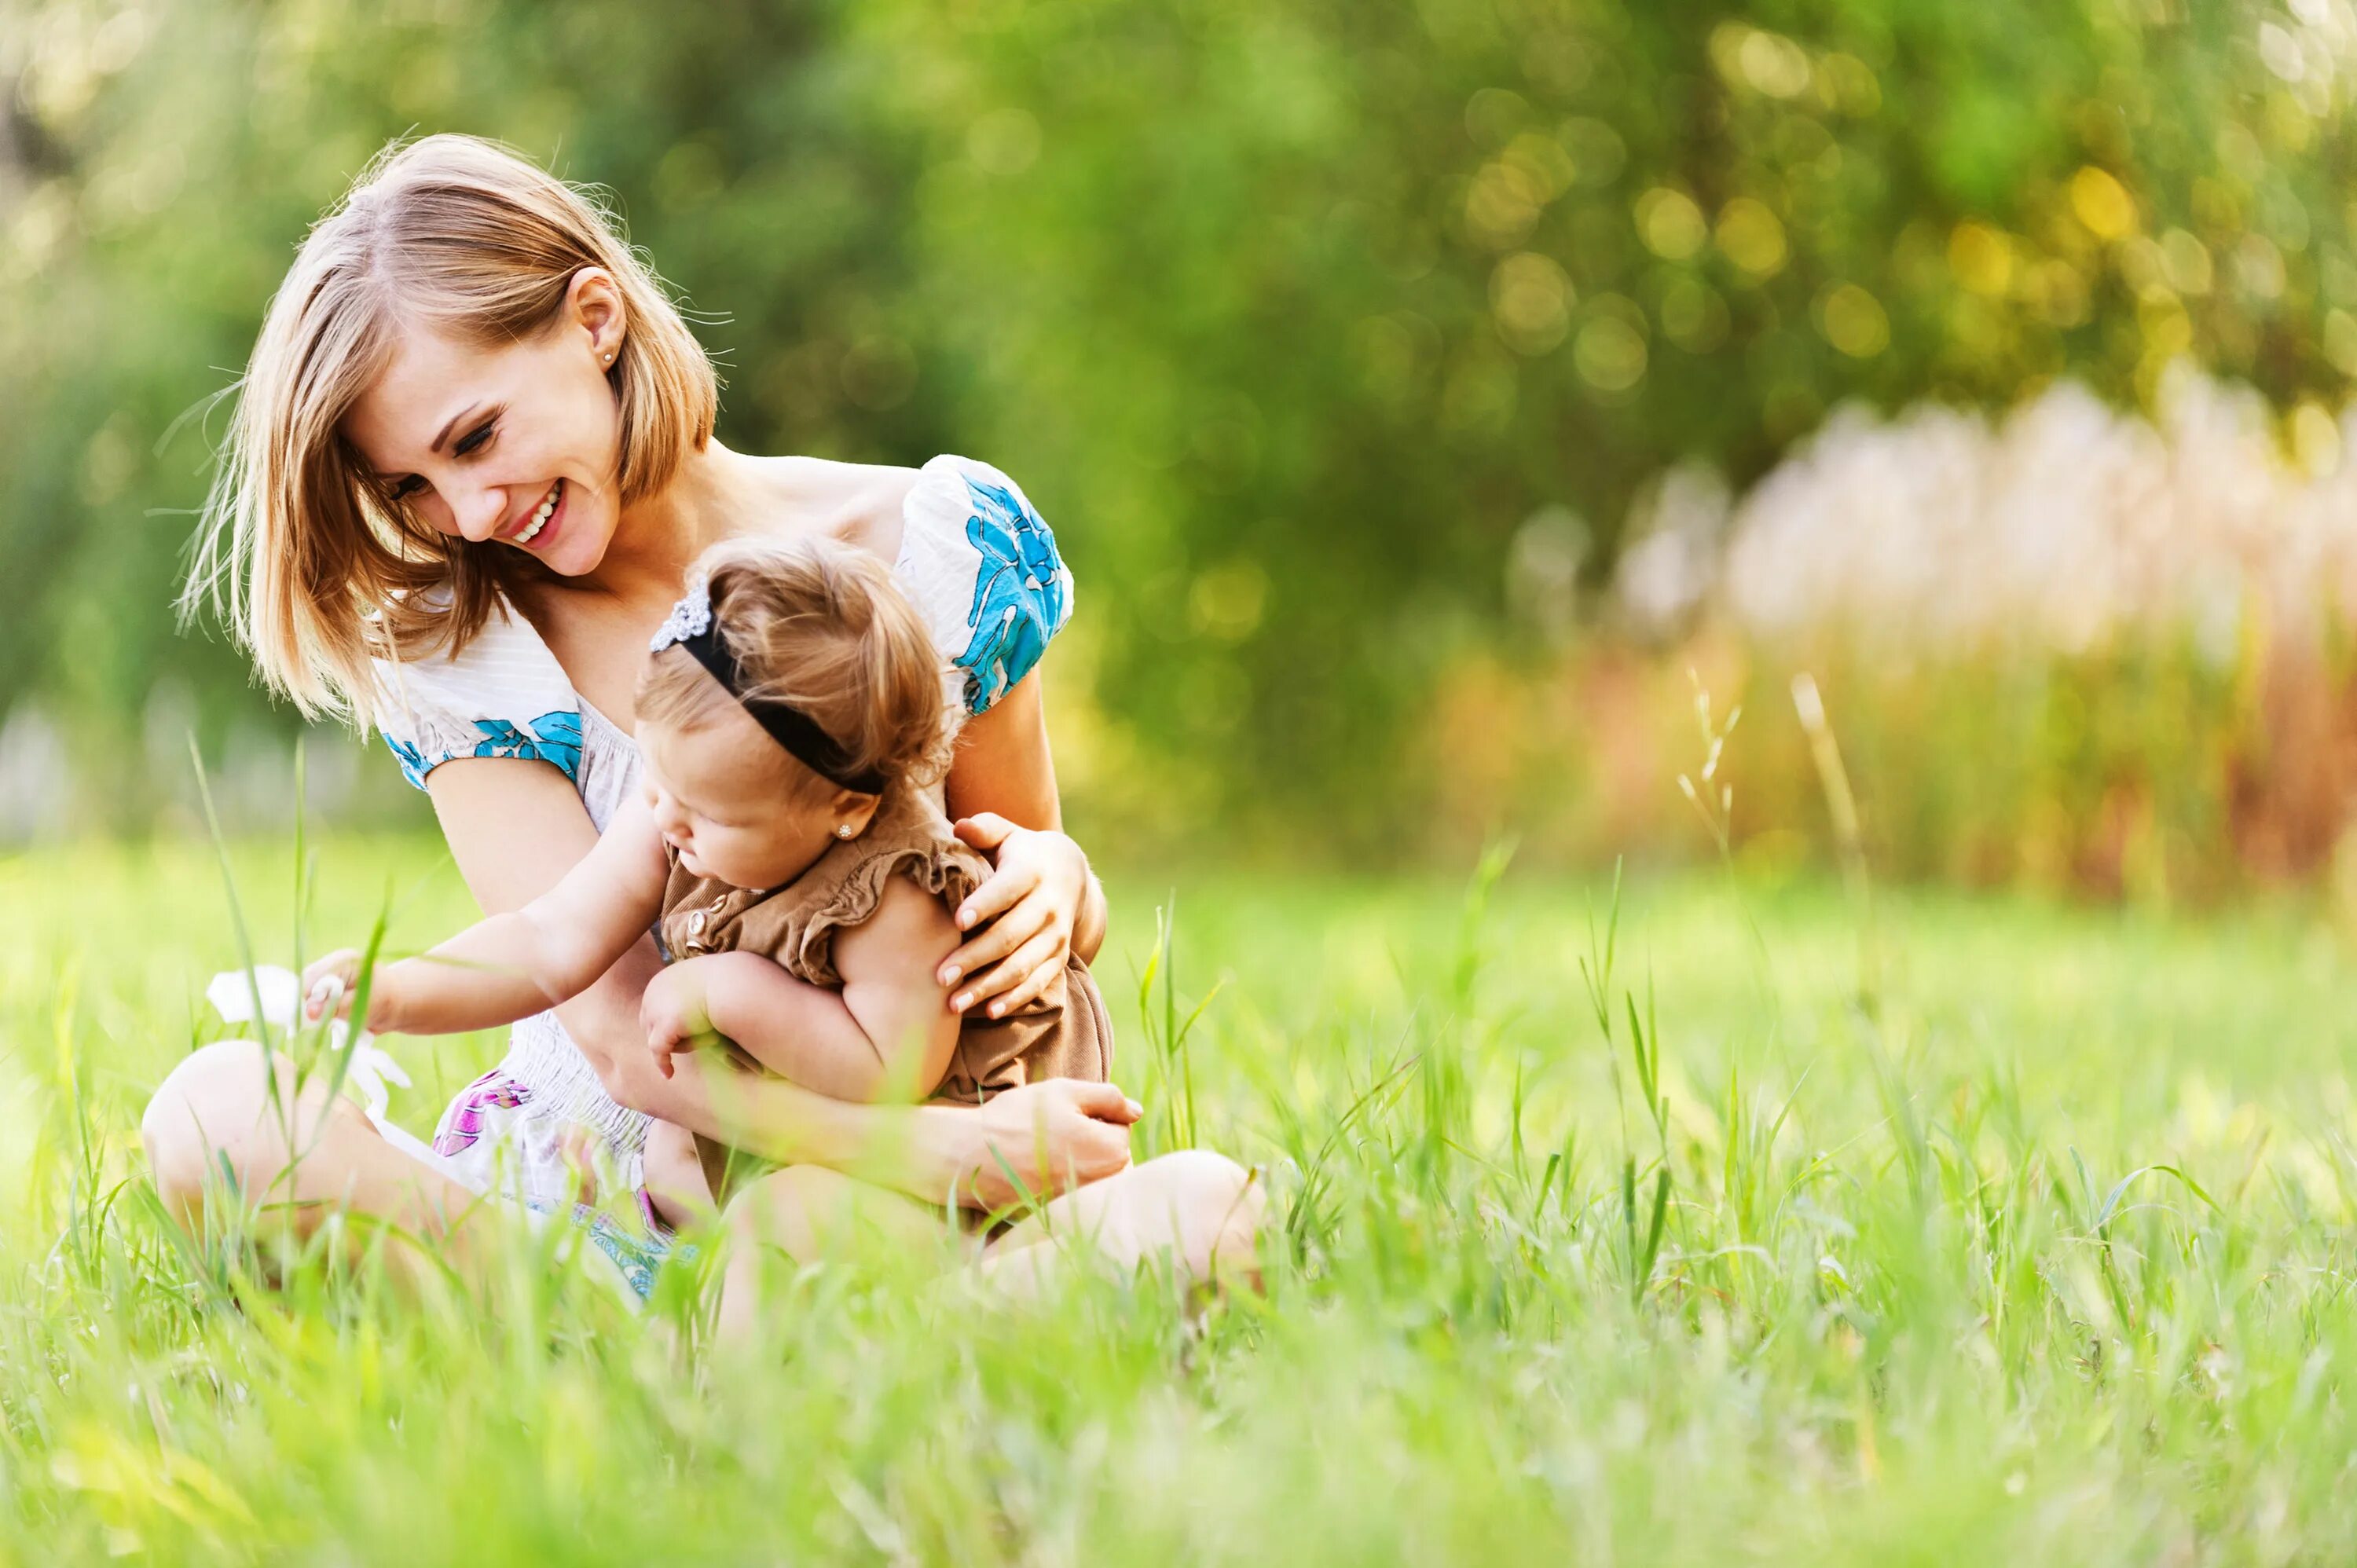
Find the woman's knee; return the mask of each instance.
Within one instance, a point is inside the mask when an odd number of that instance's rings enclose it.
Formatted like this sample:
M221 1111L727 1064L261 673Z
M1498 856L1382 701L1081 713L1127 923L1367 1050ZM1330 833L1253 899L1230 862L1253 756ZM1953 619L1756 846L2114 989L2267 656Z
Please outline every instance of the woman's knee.
M1199 1279L1241 1275L1257 1279L1257 1238L1265 1209L1265 1191L1255 1173L1230 1158L1209 1150L1179 1150L1148 1161L1135 1171L1146 1187L1145 1200L1166 1216L1172 1229L1170 1242L1191 1273Z
M293 1063L252 1040L218 1041L199 1048L176 1066L151 1097L141 1123L142 1141L159 1195L168 1208L187 1220L199 1212L209 1188L229 1182L243 1192L260 1191L274 1183L290 1162L292 1148L315 1142L321 1114L318 1093L301 1094Z

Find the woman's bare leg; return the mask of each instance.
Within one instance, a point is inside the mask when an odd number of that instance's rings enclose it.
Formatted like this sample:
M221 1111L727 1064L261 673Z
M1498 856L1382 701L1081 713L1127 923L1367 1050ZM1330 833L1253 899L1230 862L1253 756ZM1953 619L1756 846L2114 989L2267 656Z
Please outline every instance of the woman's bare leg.
M330 1101L324 1080L297 1087L293 1063L249 1040L228 1040L202 1047L178 1064L152 1097L142 1122L142 1137L158 1192L167 1208L191 1229L202 1232L208 1208L231 1197L247 1214L266 1217L294 1240L307 1239L328 1215L339 1209L362 1214L422 1237L440 1239L449 1260L471 1277L480 1277L489 1219L477 1195L387 1143L358 1107L339 1096ZM426 1265L397 1244L384 1252L397 1265L422 1269Z
M1254 1172L1222 1155L1204 1149L1168 1154L1054 1199L991 1244L981 1263L984 1273L1015 1294L1038 1294L1083 1250L1127 1269L1154 1257L1166 1258L1193 1283L1258 1289L1257 1236L1266 1200Z
M726 1210L728 1239L716 1330L722 1341L738 1342L749 1337L764 1316L764 1282L770 1251L803 1262L848 1251L873 1238L905 1248L942 1247L948 1240L942 1212L895 1192L818 1165L799 1165L778 1170L748 1186Z
M1150 1258L1166 1258L1194 1283L1258 1288L1256 1239L1265 1203L1253 1172L1208 1150L1170 1154L1059 1197L991 1243L979 1262L985 1276L1016 1295L1037 1295L1072 1262L1075 1251L1091 1251L1126 1269ZM796 1166L774 1173L749 1187L727 1209L728 1244L717 1326L723 1341L748 1338L762 1320L765 1253L774 1251L807 1262L877 1238L895 1246L942 1248L946 1240L941 1212L895 1193L821 1166Z

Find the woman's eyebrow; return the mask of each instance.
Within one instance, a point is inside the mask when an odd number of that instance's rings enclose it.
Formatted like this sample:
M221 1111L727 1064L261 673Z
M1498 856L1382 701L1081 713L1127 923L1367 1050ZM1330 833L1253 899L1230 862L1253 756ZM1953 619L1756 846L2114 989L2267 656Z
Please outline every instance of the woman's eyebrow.
M451 417L435 436L430 449L437 454L441 452L453 429L478 408L479 404L470 403Z

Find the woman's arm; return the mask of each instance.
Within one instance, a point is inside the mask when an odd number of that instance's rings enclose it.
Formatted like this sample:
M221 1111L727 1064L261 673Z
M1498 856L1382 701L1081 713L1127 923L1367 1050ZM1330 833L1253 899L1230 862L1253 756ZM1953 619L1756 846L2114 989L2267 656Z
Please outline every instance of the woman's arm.
M556 1013L616 1101L780 1163L813 1163L893 1187L928 1202L956 1199L986 1208L1016 1197L1000 1167L1002 1161L1036 1191L1057 1191L1122 1169L1128 1162L1126 1128L1141 1112L1114 1087L1054 1080L1006 1092L982 1108L864 1106L837 1101L750 1070L720 1069L661 1076L639 1025L641 993L662 964L651 938L642 936L596 982ZM457 758L427 775L428 792L460 873L486 914L515 909L553 887L596 843L597 835L573 786L551 765L509 759Z
M1021 1005L1060 980L1067 954L1077 951L1085 962L1096 956L1106 930L1103 892L1078 845L1060 832L1060 808L1046 726L1039 672L1035 669L1014 685L997 703L969 720L961 734L946 784L947 803L963 840L994 857L996 873L971 895L957 914L962 929L982 929L944 962L942 983L956 988L951 1005L960 1013L985 1003L994 1017Z

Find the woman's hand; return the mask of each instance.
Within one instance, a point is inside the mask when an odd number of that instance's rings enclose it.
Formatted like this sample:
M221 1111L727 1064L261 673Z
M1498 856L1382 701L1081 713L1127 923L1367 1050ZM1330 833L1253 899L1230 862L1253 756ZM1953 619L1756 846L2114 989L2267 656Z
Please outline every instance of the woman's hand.
M1006 1090L977 1109L935 1107L952 1163L945 1188L961 1206L988 1211L1049 1197L1119 1173L1130 1165L1129 1127L1142 1116L1144 1109L1112 1084L1058 1079L1044 1079Z
M1044 994L1056 1001L1077 933L1086 924L1102 925L1102 914L1086 854L1064 833L1023 829L993 812L959 820L954 830L961 841L992 857L996 871L963 904L955 915L960 929L975 933L945 961L940 974L942 985L953 988L950 1006L961 1014L980 1006L989 1017L1005 1016Z

